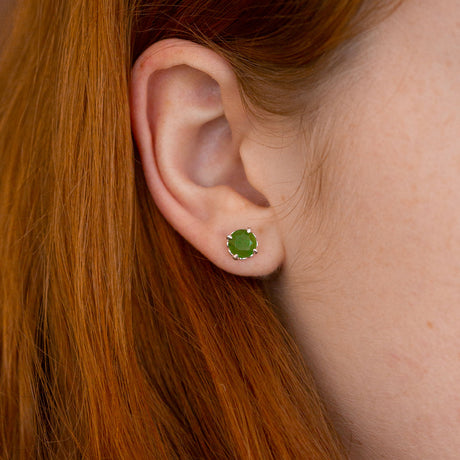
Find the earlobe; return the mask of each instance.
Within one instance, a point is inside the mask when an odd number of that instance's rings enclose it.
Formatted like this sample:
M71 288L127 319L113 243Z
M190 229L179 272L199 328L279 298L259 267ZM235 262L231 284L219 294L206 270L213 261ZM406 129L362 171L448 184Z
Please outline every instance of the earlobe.
M248 182L241 150L243 141L248 138L250 125L241 100L235 75L224 59L211 50L191 42L175 39L168 39L154 44L139 57L133 68L130 92L132 127L141 158L148 187L156 204L167 220L186 239L220 268L238 275L261 276L270 274L282 264L284 252L274 215L265 196ZM257 251L250 257L233 258L228 245L228 236L236 230L248 228L257 236ZM241 254L253 243L243 235L237 234L232 246L239 245Z

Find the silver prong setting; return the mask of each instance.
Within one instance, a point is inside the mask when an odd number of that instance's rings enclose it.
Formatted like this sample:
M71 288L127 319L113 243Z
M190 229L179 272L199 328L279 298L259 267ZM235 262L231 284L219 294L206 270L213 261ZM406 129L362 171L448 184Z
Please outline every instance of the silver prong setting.
M226 240L228 251L234 260L245 260L251 258L258 253L257 246L258 248L258 242L256 236L252 233L252 229L249 227L245 228L243 227L230 234L226 235ZM246 234L251 235L246 238ZM251 247L252 252L248 251Z

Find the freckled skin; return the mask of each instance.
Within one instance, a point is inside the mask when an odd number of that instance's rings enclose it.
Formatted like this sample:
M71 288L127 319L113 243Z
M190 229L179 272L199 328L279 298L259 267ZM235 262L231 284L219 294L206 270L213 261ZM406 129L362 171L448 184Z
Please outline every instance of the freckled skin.
M281 223L286 243L286 263L273 292L284 305L287 324L295 335L313 371L340 433L350 449L352 459L435 459L452 460L460 458L460 399L457 383L460 379L460 110L460 3L455 0L407 0L394 14L377 26L363 38L349 67L331 83L322 110L323 121L330 120L328 133L332 146L324 166L323 200L318 208L307 210L298 204L291 213L284 213ZM292 154L290 166L286 156L267 181L274 184L284 168L302 170L301 155ZM299 182L293 181L289 197Z

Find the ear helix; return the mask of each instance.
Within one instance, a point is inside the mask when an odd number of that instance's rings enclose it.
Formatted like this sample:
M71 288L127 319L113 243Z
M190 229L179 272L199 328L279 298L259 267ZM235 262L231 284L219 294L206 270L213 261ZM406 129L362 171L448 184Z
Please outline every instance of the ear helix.
M254 233L253 234L249 227L245 229L240 229L236 230L226 237L228 250L229 252L235 260L244 260L254 256L254 255L258 253L257 249L258 245L257 239Z

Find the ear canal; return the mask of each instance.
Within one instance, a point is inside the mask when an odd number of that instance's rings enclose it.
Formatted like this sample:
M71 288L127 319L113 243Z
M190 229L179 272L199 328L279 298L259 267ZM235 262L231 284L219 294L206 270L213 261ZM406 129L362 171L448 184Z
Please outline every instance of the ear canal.
M235 168L235 177L239 179L232 181L231 179L227 184L236 191L242 196L246 197L248 200L257 205L263 207L269 207L270 205L268 201L265 196L253 187L248 180L241 159L238 159L238 164Z

